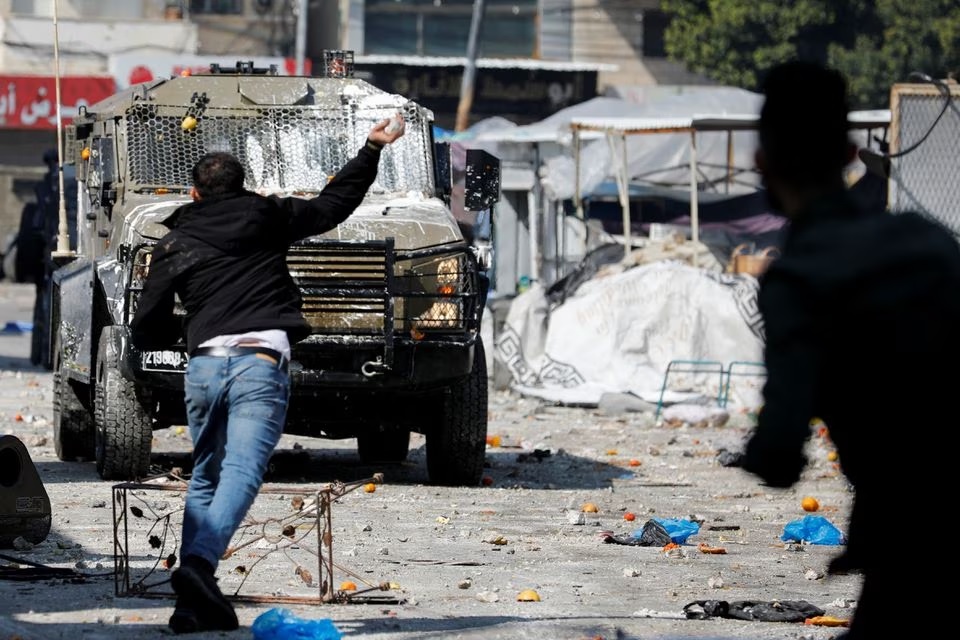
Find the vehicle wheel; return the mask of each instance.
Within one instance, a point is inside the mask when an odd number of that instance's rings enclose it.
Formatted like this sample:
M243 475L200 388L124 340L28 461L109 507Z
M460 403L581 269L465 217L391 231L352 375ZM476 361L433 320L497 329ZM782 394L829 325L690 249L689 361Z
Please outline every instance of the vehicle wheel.
M57 338L52 356L54 364L53 383L53 433L55 450L59 460L70 461L78 459L93 459L95 449L94 419L78 397L75 389L65 377L59 338Z
M128 480L146 476L148 471L152 441L152 420L141 404L135 384L121 376L119 368L119 358L112 335L113 327L105 327L101 336L98 351L95 397L96 468L101 478Z
M479 337L475 346L473 368L467 377L451 386L444 395L440 423L428 432L426 440L427 467L430 480L433 484L448 485L477 485L481 480L485 457L488 405L488 386L485 353Z
M409 452L410 431L402 429L393 429L380 432L368 433L358 436L358 453L363 464L388 463L399 463L405 461Z

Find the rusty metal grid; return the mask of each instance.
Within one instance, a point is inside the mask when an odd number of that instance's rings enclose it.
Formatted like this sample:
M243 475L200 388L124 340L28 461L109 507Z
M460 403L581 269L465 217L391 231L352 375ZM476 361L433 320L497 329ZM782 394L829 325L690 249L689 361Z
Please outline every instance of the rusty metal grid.
M262 193L306 194L319 192L327 183L363 146L371 127L401 110L407 119L406 132L402 138L382 151L377 178L370 189L370 193L432 193L434 189L430 127L422 110L383 103L363 107L347 100L341 108L309 106L259 106L249 109L203 108L139 103L129 108L125 122L130 185L135 189L188 189L192 183L191 169L206 152L228 151L240 159L246 170L246 188ZM184 128L184 121L191 109L196 115L192 128Z
M960 147L960 86L950 84L950 106L925 140L915 150L891 160L891 176L889 186L889 204L892 211L916 211L936 219L960 236L960 155L957 151ZM934 123L944 106L946 98L944 91L931 84L896 84L891 93L891 152L895 153L908 148L922 138Z
M348 483L332 483L319 488L262 487L258 495L258 514L267 511L269 515L255 518L248 515L231 541L218 570L220 585L227 598L241 602L297 604L350 603L396 604L402 601L395 595L387 595L400 586L386 582L374 583L335 561L333 556L332 505L346 495L369 484L382 485L382 473L369 478ZM180 561L178 554L183 511L182 501L171 505L173 497L185 498L187 483L182 477L166 475L139 482L125 482L112 486L115 595L119 597L169 598L176 597L170 586L170 574ZM286 587L267 594L244 591L249 579L258 569L269 570L271 559L289 569ZM360 588L346 592L335 585L335 571L350 576ZM131 567L132 558L146 558L140 567Z

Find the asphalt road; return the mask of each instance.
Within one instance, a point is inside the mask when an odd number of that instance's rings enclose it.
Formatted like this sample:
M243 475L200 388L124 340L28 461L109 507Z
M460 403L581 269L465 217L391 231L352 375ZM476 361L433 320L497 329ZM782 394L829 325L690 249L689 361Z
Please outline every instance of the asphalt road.
M613 639L618 638L833 638L837 629L793 623L724 619L686 620L682 607L697 600L753 601L804 600L839 618L850 618L860 586L857 576L823 577L824 569L838 547L786 544L779 539L786 523L806 515L800 505L803 496L815 496L822 506L819 513L844 530L851 494L829 457L830 441L817 436L810 440L810 464L796 490L771 490L737 468L718 465L719 448L736 450L750 426L750 416L736 412L725 426L655 426L652 415L551 406L504 391L491 394L489 434L499 436L499 446L488 446L489 486L466 489L427 486L422 437L414 436L406 464L373 469L360 464L352 442L283 437L266 486L251 511L248 544L220 565L223 590L249 597L314 597L318 593L317 538L308 518L293 521L299 543L291 545L273 519L291 518L294 501L331 482L356 483L382 471L386 481L372 493L356 490L344 495L332 505L333 583L387 584L391 590L368 592L363 603L335 604L237 603L242 629L231 633L195 634L196 638L251 638L254 619L273 607L284 606L305 619L329 618L345 637L395 640L457 638ZM115 596L113 484L99 479L92 463L57 461L51 441L51 373L29 365L29 333L0 332L0 432L23 440L53 505L53 526L47 539L30 550L0 549L23 562L0 561L0 639L164 638L173 603L169 597ZM175 546L181 491L129 491L128 506L140 505L145 517L127 517L131 584L142 578L162 584L168 572L157 566ZM653 517L697 520L702 528L677 550L604 544L600 532L629 535ZM153 462L159 472L189 467L189 441L183 428L156 431ZM0 324L31 319L32 289L0 283ZM74 571L82 577L11 580L28 562ZM540 602L518 602L518 593L536 590ZM699 543L726 549L726 554L702 554ZM150 544L150 535L165 535L159 550ZM580 515L584 503L595 504L599 512ZM267 535L257 542L254 529Z

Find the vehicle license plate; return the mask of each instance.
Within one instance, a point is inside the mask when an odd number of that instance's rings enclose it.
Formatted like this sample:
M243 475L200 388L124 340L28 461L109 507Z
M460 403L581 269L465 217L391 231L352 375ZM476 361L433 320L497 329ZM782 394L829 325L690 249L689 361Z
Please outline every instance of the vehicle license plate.
M154 351L145 351L141 353L141 369L145 371L160 371L164 372L175 371L181 372L186 370L188 360L188 356L183 351L165 350L158 350Z

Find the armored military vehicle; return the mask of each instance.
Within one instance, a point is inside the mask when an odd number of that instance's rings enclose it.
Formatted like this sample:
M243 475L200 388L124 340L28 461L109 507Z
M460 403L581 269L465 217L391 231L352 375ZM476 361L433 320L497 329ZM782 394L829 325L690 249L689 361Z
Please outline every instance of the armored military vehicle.
M487 376L480 326L486 282L477 253L465 240L450 210L449 150L434 142L431 111L352 76L352 56L348 51L327 54L325 77L284 77L244 62L229 70L212 66L209 74L170 78L134 86L82 111L66 134L78 178L80 233L79 254L55 271L50 321L54 383L54 430L56 450L60 459L93 458L102 478L131 479L148 474L153 430L186 423L182 387L188 355L182 345L163 351L140 351L131 344L129 325L149 269L152 247L169 231L164 223L176 208L189 201L192 165L207 151L230 151L243 161L250 191L308 197L315 195L362 146L372 125L401 111L406 119L406 135L383 151L378 178L358 210L336 229L291 246L287 265L300 289L303 314L312 326L312 336L293 346L290 370L292 388L286 433L327 438L356 438L362 461L395 462L406 459L411 431L425 434L428 477L436 484L477 484L482 473L487 425ZM484 166L468 167L471 200L489 205L500 196L497 160L484 157Z

